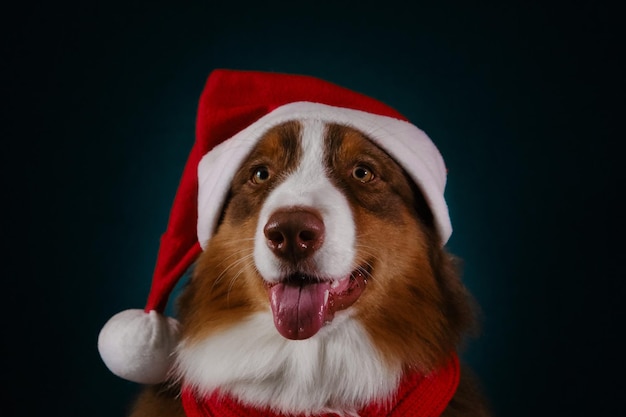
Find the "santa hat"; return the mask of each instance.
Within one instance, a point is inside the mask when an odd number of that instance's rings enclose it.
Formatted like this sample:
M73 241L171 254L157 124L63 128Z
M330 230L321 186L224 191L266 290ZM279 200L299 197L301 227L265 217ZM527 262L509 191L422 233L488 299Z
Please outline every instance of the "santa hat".
M452 230L444 194L446 171L442 157L427 135L395 110L381 102L331 83L307 76L245 71L215 70L210 75L200 98L196 129L196 139L187 162L173 203L167 228L162 237L147 303L144 309L126 310L112 317L99 333L98 346L102 359L112 372L123 378L140 383L158 383L166 379L173 360L172 354L178 342L178 321L163 315L170 294L178 281L199 255L216 229L235 172L266 130L285 121L297 119L312 119L348 125L365 133L402 166L422 191L433 214L438 234L443 245L447 242Z

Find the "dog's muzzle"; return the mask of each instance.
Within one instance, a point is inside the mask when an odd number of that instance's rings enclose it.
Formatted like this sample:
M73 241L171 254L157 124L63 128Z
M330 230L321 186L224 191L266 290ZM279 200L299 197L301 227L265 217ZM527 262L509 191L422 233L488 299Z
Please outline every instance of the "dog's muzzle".
M321 215L312 209L302 208L279 209L270 216L263 230L267 246L283 265L285 273L282 279L275 283L266 283L275 325L280 334L289 339L297 340L306 339L313 336L326 324L332 321L336 312L348 308L358 299L365 287L368 271L361 267L344 277L332 277L320 276L315 266L314 255L323 245L325 234L325 227Z

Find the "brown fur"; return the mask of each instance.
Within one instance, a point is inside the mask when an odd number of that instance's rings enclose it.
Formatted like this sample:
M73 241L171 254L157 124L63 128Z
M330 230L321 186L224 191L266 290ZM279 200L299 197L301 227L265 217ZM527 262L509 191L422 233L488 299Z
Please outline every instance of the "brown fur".
M160 384L146 387L137 399L131 412L130 417L156 417L160 416L167 417L186 417L180 400L178 397L178 387L166 384Z
M433 226L433 218L420 192L399 166L384 152L359 132L343 126L332 125L327 128L326 147L326 162L333 182L348 197L357 227L357 266L365 265L371 271L366 289L355 305L356 316L365 327L379 350L390 364L428 372L445 362L451 353L458 348L464 335L471 329L474 321L471 300L460 280L454 260L442 247ZM268 193L295 167L300 156L296 143L300 126L293 122L271 129L254 149L235 175L223 218L216 234L198 260L193 277L180 300L179 311L183 336L195 342L234 324L253 313L268 308L267 292L250 258L253 251L253 239L261 205ZM183 416L175 389L157 386L147 389L139 398L132 417ZM476 384L469 375L469 370L463 369L461 383L444 416L488 416L487 411ZM354 165L366 166L375 176L368 182L356 181L351 175ZM271 177L262 184L253 184L250 180L258 166L267 166Z
M461 371L461 378L457 389L454 396L441 416L442 417L491 417L491 412L485 399L480 385L470 369L466 366L462 366Z
M403 171L389 156L358 132L341 126L330 126L328 138L331 143L328 158L336 174L335 180L351 201L358 230L357 241L360 262L369 263L374 271L360 302L355 305L358 315L388 360L401 362L405 366L427 371L442 364L459 343L461 334L471 325L472 317L466 295L453 266L451 257L443 251L433 230L420 221L417 204L425 204L416 195ZM367 164L378 178L366 184L346 180L347 176L341 174L351 169L354 164Z

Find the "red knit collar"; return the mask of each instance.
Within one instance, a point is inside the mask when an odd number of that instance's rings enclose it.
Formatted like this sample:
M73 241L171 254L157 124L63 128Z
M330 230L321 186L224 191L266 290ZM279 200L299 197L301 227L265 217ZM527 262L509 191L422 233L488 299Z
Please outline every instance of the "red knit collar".
M390 410L382 410L380 404L372 404L359 411L360 417L439 417L446 407L456 391L460 376L460 369L458 357L454 355L448 364L435 372L426 376L416 373L407 374L403 379L396 394L396 401ZM197 398L191 389L183 389L182 400L187 417L288 417L283 414L279 414L266 410L257 409L241 404L230 397L215 392L204 398ZM337 414L322 414L317 417L333 417Z

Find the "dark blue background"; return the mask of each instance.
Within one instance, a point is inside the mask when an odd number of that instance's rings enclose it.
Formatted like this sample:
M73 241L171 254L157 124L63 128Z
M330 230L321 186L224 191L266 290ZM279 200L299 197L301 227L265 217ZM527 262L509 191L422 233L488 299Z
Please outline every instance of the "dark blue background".
M112 314L127 308L141 308L147 295L158 244L181 173L193 140L197 101L208 73L215 68L250 69L311 74L367 94L396 107L431 136L442 152L449 168L447 195L455 230L448 248L465 260L464 280L483 308L482 334L462 355L476 369L498 416L559 415L615 415L622 409L624 362L624 254L621 197L624 187L622 148L623 72L616 11L598 2L546 6L512 2L477 5L433 2L409 6L393 0L342 5L319 2L276 4L227 3L177 8L154 5L35 5L4 15L4 111L10 131L3 154L5 190L11 197L4 234L14 243L8 257L19 267L8 281L4 313L8 322L3 339L2 402L14 415L115 416L122 416L139 387L111 375L98 358L96 343L99 329ZM27 178L27 191L15 184Z

